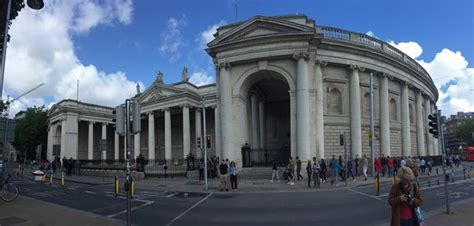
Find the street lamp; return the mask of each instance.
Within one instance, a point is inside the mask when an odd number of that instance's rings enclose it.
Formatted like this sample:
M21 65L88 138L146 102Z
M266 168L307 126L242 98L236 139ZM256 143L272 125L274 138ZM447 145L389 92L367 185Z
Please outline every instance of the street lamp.
M8 0L6 17L5 20L5 27L3 39L2 56L2 61L0 73L0 98L3 98L3 91L4 73L5 69L6 53L8 36L8 32L10 19L11 6L12 0ZM27 3L28 7L33 8L31 9L39 10L43 8L44 4L43 0L27 0Z

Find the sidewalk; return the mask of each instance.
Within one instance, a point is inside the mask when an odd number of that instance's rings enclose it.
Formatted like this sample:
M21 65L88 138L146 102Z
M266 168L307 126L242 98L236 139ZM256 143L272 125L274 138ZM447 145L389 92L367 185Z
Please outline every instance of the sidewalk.
M425 220L425 225L434 226L444 226L448 225L463 226L474 226L474 218L472 215L474 212L474 198L470 198L462 201L456 202L451 204L451 214L449 215L445 213L445 209L441 210L444 212L438 212L431 216L428 216Z
M98 225L104 226L125 225L122 221L116 219L112 219L79 210L69 208L22 196L19 196L17 199L11 202L6 202L0 201L0 226L7 226L11 225L16 226L27 226L31 225L64 226L64 225L73 226Z

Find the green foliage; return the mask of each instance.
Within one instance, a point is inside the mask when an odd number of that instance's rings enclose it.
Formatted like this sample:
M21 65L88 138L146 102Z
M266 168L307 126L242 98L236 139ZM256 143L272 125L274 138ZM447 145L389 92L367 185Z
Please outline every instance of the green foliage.
M0 0L0 54L3 49L3 40L5 28L5 20L7 12L6 10L8 4L8 0ZM15 19L18 15L19 13L25 6L24 0L12 0L11 6L10 17L10 22L9 26L11 25L11 21Z
M8 107L8 103L9 104L7 101L1 100L0 101L0 115L3 116L4 116Z
M474 141L473 137L474 129L474 119L467 119L463 121L462 122L461 124L457 126L456 135L459 138L463 139L464 143L469 146L474 146Z
M24 117L16 120L15 139L13 145L19 153L25 154L24 153L25 150L27 153L27 159L33 159L36 157L35 150L38 145L41 144L43 145L42 149L45 154L47 139L47 111L45 106L39 107L35 107L27 109Z

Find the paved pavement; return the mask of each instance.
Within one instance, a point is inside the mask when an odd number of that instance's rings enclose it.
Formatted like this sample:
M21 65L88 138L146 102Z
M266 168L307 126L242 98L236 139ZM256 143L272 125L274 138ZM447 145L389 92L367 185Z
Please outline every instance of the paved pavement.
M321 189L306 188L306 181L298 181L293 187L284 182L272 183L267 180L240 180L239 192L217 192L217 181L211 181L209 191L204 193L202 182L189 178L172 178L168 179L157 179L137 180L137 188L136 195L132 202L132 221L137 225L220 225L224 224L229 225L312 225L321 223L323 225L386 225L390 216L390 208L386 201L392 178L382 178L379 195L375 194L374 180L365 181L361 180L349 181L346 188L342 182L335 188L324 182ZM113 192L113 178L75 176L68 179L64 188L55 180L53 185L33 181L30 176L13 182L19 186L22 195L76 210L80 213L88 212L93 215L79 215L84 220L97 219L96 215L121 221L113 223L120 225L125 221L125 195L123 191L116 197ZM454 218L462 223L470 223L471 216L466 213L474 213L473 204L461 205L464 200L472 200L474 196L474 179L464 180L462 173L455 173L455 182L450 184L449 196L453 203L453 209L456 215L443 216L444 200L444 190L442 179L438 187L437 179L442 177L423 177L420 182L423 188L424 205L423 209L426 213L428 225L435 225L443 220ZM46 219L56 219L64 224L67 218L56 218L59 211L43 211L42 216ZM88 225L108 225L104 223L92 223ZM35 209L25 209L25 214ZM33 202L33 206L40 205Z

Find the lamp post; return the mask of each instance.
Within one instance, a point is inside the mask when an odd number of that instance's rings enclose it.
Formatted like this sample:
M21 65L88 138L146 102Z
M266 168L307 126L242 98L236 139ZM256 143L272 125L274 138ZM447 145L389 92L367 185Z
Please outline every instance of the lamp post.
M0 98L4 99L3 98L4 74L5 69L6 53L7 47L8 33L10 18L12 0L8 0L7 7L5 22L4 34L3 38L2 55L2 61L0 73ZM31 9L39 10L43 8L44 4L43 0L27 0L27 3L28 7L33 8Z

